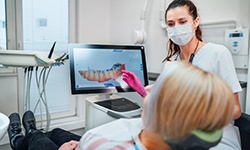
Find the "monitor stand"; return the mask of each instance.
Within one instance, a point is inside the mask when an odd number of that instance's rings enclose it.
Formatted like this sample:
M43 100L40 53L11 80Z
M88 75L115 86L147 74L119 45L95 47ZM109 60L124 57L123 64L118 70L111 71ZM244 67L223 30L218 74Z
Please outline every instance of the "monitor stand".
M101 100L110 100L116 98L123 98L117 94L100 94L98 96L100 101Z
M108 122L121 118L136 118L140 117L142 110L142 108L136 103L121 96L117 94L103 94L99 95L94 95L87 97L86 98L86 111L85 116L86 114L86 119L85 126L87 130L89 129Z
M123 97L118 94L94 94L96 95L92 95L86 98L86 100L90 100L92 102L96 102L108 100L119 99L125 98Z

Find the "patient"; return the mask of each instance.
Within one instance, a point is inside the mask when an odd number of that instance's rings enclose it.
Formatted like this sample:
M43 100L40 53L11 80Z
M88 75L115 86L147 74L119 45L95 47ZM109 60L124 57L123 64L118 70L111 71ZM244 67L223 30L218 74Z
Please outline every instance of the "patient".
M49 132L45 133L36 130L35 123L35 119L33 113L29 111L24 114L23 123L26 132L24 136L21 132L21 124L17 113L10 115L10 123L8 131L10 139L10 144L13 149L32 149L41 150L39 149L53 150L57 149L64 150L78 150L89 149L87 150L98 149L102 150L109 149L137 149L144 150L142 149L157 150L162 149L166 150L179 149L188 149L193 150L208 149L218 144L222 135L222 128L231 121L233 116L234 100L232 92L226 83L220 77L204 71L192 65L180 62L171 62L165 71L160 74L153 87L146 87L147 96L144 101L144 109L142 113L142 118L130 119L120 119L95 128L88 131L81 137L61 129L55 129ZM27 113L30 114L27 118Z

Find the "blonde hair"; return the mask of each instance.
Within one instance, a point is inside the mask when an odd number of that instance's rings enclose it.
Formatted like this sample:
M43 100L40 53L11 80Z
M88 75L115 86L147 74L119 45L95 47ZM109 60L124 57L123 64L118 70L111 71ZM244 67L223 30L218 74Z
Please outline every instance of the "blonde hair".
M193 130L198 129L209 131L217 130L222 128L231 121L233 117L234 97L230 87L219 77L211 73L202 70L189 64L181 62L170 62L158 78L149 97L145 118L145 129L160 133L162 137L166 137L169 139L181 140L190 134Z

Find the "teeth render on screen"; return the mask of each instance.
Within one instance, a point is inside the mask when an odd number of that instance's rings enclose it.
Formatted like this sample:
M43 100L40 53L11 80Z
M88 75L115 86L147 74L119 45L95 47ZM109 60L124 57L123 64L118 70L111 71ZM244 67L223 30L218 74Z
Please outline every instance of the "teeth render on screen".
M95 70L91 69L85 70L80 70L79 72L82 77L90 81L94 81L103 82L113 79L114 80L118 78L118 77L122 75L122 74L121 70L125 70L125 64L122 64L118 62L117 63L113 65L111 69L101 70Z

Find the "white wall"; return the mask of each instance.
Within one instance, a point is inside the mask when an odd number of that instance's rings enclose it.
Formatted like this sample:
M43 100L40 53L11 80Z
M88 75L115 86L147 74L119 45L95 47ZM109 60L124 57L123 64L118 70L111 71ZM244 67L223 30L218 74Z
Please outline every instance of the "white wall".
M94 0L92 1L87 1L81 2L81 8L79 22L79 41L83 42L108 43L129 44L133 44L133 37L134 31L140 29L140 12L144 5L145 0L106 0ZM146 26L147 40L145 43L147 56L148 68L149 72L160 72L162 68L161 60L165 58L166 54L166 45L167 39L166 32L160 27L159 16L161 7L161 1L149 0L149 4L146 19ZM244 27L250 27L250 0L211 0L207 1L201 0L192 0L197 6L199 14L200 14L201 22L207 22L216 20L238 18ZM219 30L215 28L204 27L203 31L204 35L204 40L212 42L223 43L224 39L224 29L235 28L231 25L221 25ZM166 0L166 4L170 4L170 0Z
M139 30L140 28L140 19L139 21L140 13L141 9L144 4L144 0L137 0L135 5L135 1L133 0L119 1L111 0L110 7L110 42L115 43L120 44L118 43L125 44L123 43L129 44L133 43L133 31L135 30Z
M110 39L110 13L109 15L110 9L110 0L79 0L78 11L78 13L79 11L77 23L78 22L77 26L78 32L77 30L78 42L83 43L100 43L98 42L105 43L109 43Z
M134 44L134 31L140 29L140 14L146 0L94 0L88 1L86 0L81 2L79 7L81 8L79 15L79 37L78 41L85 43L103 43L126 44ZM166 46L168 38L167 37L166 31L161 28L159 18L160 18L161 0L149 0L146 18L146 28L147 39L145 43L148 71L153 72L160 73L163 67L162 61L165 57L167 53ZM244 28L250 28L250 0L211 0L207 1L201 0L193 0L197 7L200 18L203 24L208 22L229 19L238 19ZM221 24L214 26L203 26L203 40L206 42L212 42L224 44L224 33L226 29L235 29L235 24ZM246 79L248 70L237 70L237 73L241 74L239 77L240 81L243 73L244 79ZM166 0L167 6L172 0Z

